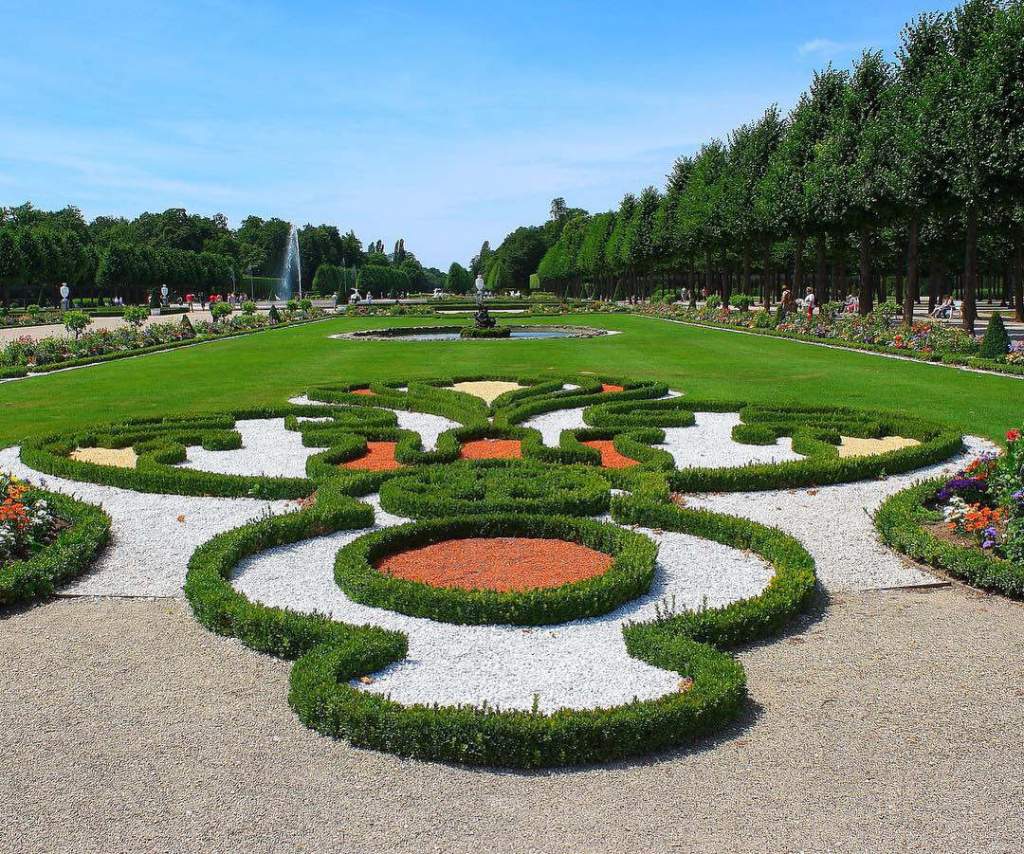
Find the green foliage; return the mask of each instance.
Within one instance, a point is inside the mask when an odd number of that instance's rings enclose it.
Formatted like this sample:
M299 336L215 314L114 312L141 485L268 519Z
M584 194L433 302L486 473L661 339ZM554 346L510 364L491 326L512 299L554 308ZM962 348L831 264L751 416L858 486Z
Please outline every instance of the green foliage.
M60 494L34 490L31 497L46 499L52 515L68 524L57 535L55 539L26 560L5 564L0 571L0 606L19 604L51 595L58 587L86 571L107 542L110 530L110 518L100 508Z
M459 334L461 338L509 338L513 329L509 326L479 327L472 326L470 327L462 327Z
M140 328L149 316L149 312L145 307L130 305L124 308L122 315L125 322L133 327Z
M733 294L730 298L729 303L731 307L743 312L748 312L757 301L755 297L747 294Z
M64 327L69 332L73 334L76 339L79 338L83 331L90 325L92 321L91 317L82 311L72 310L64 313L63 318Z
M353 601L427 619L463 624L542 625L602 615L644 593L649 587L654 574L657 546L648 538L612 525L589 520L519 514L511 515L486 514L430 520L388 528L360 537L339 551L334 569L336 583ZM374 568L377 563L389 555L433 543L469 537L528 537L571 541L614 557L610 569L592 578L551 588L536 588L519 592L502 592L434 586L387 575Z
M381 506L390 513L411 518L444 517L484 513L524 513L543 515L595 516L607 512L610 500L609 481L600 473L590 468L545 465L527 460L490 460L431 467L393 478L382 486L380 492Z
M881 538L885 543L916 560L935 566L977 587L994 590L1014 598L1024 598L1024 565L987 554L979 549L952 543L933 534L928 527L942 521L942 514L927 508L946 481L946 477L918 484L887 499L875 514L874 522Z
M248 300L242 303L241 308L242 313L250 316L256 314L256 303Z
M978 353L981 358L997 360L1001 360L1005 358L1010 348L1011 341L1000 313L995 311L990 319Z
M356 288L364 295L369 294L375 297L386 297L407 292L410 288L410 282L407 273L401 270L385 266L365 266L359 272L356 282Z
M210 312L213 318L214 322L218 322L229 316L233 313L233 307L231 304L224 301L216 301L210 308Z

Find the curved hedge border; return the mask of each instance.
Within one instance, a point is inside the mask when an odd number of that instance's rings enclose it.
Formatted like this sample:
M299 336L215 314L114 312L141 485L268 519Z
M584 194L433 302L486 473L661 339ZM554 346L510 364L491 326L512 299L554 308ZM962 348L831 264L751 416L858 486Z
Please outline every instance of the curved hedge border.
M656 699L591 710L562 709L550 714L463 706L401 705L381 695L357 689L353 681L405 657L408 646L402 633L333 622L321 615L304 615L251 602L233 588L229 580L234 566L242 559L266 549L338 530L368 527L372 522L372 508L324 487L312 508L264 519L216 537L195 551L184 589L198 620L214 632L237 637L253 649L295 661L288 701L305 724L325 734L345 738L353 744L411 757L479 765L528 768L609 761L683 745L721 729L740 712L747 692L743 666L726 652L731 647L768 638L806 607L815 587L814 560L793 537L746 520L682 508L650 499L616 499L612 510L616 521L687 533L760 554L776 568L774 578L759 596L721 608L686 612L623 628L629 654L658 667L670 669L693 681L686 690Z
M391 478L380 486L381 506L390 513L416 519L492 513L524 513L545 515L594 516L607 512L610 505L610 481L592 468L551 466L516 460L489 460L430 467Z
M54 540L29 558L0 567L0 606L18 604L51 595L57 587L86 571L108 541L110 528L110 517L98 507L55 493L32 490L29 495L34 499L45 498L53 515L71 524L58 533Z
M654 575L657 545L646 537L606 523L555 516L489 514L429 520L384 529L360 537L340 550L335 563L335 580L341 590L353 601L412 616L459 624L543 625L600 616L648 591ZM376 569L374 564L383 558L399 552L454 539L468 538L526 537L574 542L613 557L612 565L606 572L588 579L551 588L538 588L513 592L441 587L389 576Z
M978 549L947 542L936 537L924 528L924 524L942 521L942 514L927 508L947 479L943 478L924 482L895 494L886 500L876 512L874 522L883 542L909 557L946 571L976 587L993 590L1013 598L1024 599L1024 566L989 555Z

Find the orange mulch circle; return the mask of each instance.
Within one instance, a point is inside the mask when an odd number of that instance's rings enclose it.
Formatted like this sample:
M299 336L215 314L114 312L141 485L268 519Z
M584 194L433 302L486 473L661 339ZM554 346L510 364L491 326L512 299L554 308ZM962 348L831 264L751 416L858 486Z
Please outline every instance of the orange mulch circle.
M371 396L376 396L375 392L368 388L352 389L351 393L356 395Z
M612 440L588 440L581 443L599 451L601 455L601 467L616 469L626 468L639 465L637 460L627 457L616 450Z
M522 458L521 440L495 439L479 439L464 442L460 451L460 458L472 460Z
M383 559L375 565L378 570L389 576L424 583L436 587L515 592L541 588L553 588L601 575L611 567L613 560L611 556L569 541L535 538L500 537L454 539L397 553Z
M609 393L620 392L624 391L624 387L620 385L614 384L602 383L601 392L605 393Z
M403 467L395 458L396 442L382 441L367 441L367 450L365 454L359 457L340 464L344 468L373 471L388 471Z

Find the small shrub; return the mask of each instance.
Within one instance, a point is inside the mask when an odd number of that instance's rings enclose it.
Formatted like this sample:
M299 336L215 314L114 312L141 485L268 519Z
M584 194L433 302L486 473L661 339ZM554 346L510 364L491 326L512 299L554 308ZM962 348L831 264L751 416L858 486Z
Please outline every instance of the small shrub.
M214 321L216 323L229 316L233 313L233 308L229 303L218 301L211 306L210 311Z
M748 312L755 303L756 301L755 297L745 294L733 294L730 299L730 306L744 312Z
M255 302L251 301L246 301L242 303L241 308L242 313L250 316L256 314L256 306Z
M268 314L268 318L270 322L275 324L280 322L280 314L275 304L272 304L269 310Z
M1000 313L995 312L989 321L978 355L982 358L998 360L1004 359L1009 351L1011 342Z
M63 316L64 327L68 332L73 334L76 340L80 337L83 331L91 324L92 320L85 312L74 310L65 312Z
M125 306L122 316L125 322L137 329L141 327L149 315L148 311L143 306Z

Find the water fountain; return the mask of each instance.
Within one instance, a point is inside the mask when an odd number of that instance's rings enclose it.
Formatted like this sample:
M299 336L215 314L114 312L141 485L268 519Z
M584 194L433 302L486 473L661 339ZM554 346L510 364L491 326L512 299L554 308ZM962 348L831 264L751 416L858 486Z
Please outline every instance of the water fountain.
M298 297L302 298L301 260L298 237L298 230L291 224L287 247L278 290L278 298L287 302L295 291L292 286L291 275L293 267L295 271L295 279L297 283Z

